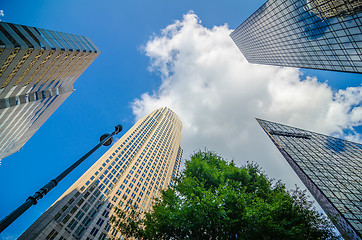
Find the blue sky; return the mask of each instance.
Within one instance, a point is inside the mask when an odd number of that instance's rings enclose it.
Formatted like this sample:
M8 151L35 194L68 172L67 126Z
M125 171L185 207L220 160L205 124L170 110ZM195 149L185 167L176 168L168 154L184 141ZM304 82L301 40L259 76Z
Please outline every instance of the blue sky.
M164 0L146 1L141 0L129 1L12 1L6 0L1 2L0 9L4 11L3 21L87 36L102 50L100 55L75 83L75 91L25 145L21 151L3 159L0 168L0 218L7 215L47 182L96 144L100 136L106 132L111 132L116 124L122 124L125 132L134 124L135 120L157 107L168 106L179 115L184 125L182 144L185 150L184 159L197 149L211 149L240 164L249 160L258 162L270 176L285 181L289 187L302 184L257 124L254 118L259 117L277 121L312 130L360 141L362 132L361 88L362 76L357 74L260 66L248 64L228 37L230 29L234 29L263 4L264 0L246 1L232 0L227 2L215 1L169 1ZM108 147L102 147L47 195L2 233L0 239L14 239L36 220L62 193L106 151Z

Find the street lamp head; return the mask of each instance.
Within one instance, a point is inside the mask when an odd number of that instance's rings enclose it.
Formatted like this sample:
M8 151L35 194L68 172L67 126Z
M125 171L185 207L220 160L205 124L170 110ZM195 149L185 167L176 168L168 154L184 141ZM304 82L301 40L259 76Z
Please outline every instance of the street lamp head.
M122 125L118 124L120 125L115 126L115 134L117 134L123 130L123 129Z
M113 141L113 135L117 134L122 131L123 128L122 125L119 124L115 126L115 131L111 134L107 134L109 133L103 134L100 138L100 142L101 142L111 135L112 135L107 141L102 144L105 146L110 146Z
M109 146L113 141L113 137L110 137L107 141L102 144L105 146ZM100 142L101 142L111 134L105 133L107 134L103 134L100 138Z

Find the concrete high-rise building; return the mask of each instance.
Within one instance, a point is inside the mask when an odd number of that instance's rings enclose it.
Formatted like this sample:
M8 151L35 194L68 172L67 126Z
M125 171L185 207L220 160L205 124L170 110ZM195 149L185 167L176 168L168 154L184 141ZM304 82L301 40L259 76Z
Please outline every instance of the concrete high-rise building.
M19 150L74 90L73 83L94 60L101 53L89 38L81 36L9 23L0 22L0 159L1 159Z
M356 73L362 73L362 0L269 0L263 5L230 34L231 37L245 57L251 63L302 68L326 70Z
M326 213L331 219L345 239L362 239L362 151L362 145L348 141L312 132L268 121L257 119L259 123L275 145Z
M153 197L159 196L159 190L167 188L171 183L179 168L183 151L180 145L182 124L176 114L167 108L161 108L142 118L126 133L88 170L33 224L18 239L38 239L57 240L82 239L86 240L97 239L106 239L107 234L119 238L120 234L107 222L116 205L127 211L129 207L126 202L136 206L145 211L149 211Z

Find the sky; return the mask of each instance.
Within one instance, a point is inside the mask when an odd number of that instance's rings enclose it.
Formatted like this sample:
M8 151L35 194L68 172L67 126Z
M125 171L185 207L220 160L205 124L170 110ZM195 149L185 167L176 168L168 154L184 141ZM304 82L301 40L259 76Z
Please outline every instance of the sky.
M258 163L269 177L284 181L290 190L296 184L304 190L304 186L255 120L256 117L339 137L362 143L362 75L358 74L311 70L249 64L228 35L259 7L263 4L263 0L245 1L236 0L224 1L180 1L158 0L110 1L78 0L46 1L4 0L0 2L1 21L14 23L87 36L102 50L99 56L74 84L76 90L34 135L19 152L3 159L0 166L0 218L4 217L21 204L31 195L98 143L100 135L114 131L114 125L122 124L125 132L140 118L157 108L167 106L177 113L183 123L183 133L182 145L184 149L183 164L194 151L206 149L212 150L229 160L234 160L239 166L250 160ZM62 181L36 205L32 207L1 234L0 239L16 239L75 181L109 148L102 147ZM120 139L121 133L114 140Z

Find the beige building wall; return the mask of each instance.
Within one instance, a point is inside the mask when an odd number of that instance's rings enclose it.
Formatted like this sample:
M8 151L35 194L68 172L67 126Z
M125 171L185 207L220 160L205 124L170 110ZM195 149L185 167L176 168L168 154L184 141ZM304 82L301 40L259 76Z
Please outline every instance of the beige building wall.
M108 220L116 206L128 211L127 201L132 201L130 203L145 211L150 209L153 197L159 197L159 190L167 188L171 183L179 168L183 151L180 146L182 123L174 112L167 108L161 108L142 118L127 132L49 208L33 225L23 233L19 239L53 239L57 240L72 239L106 239L108 234L121 239L120 234L109 225Z
M76 80L83 72L95 59L100 53L99 49L88 38L71 34L3 22L0 22L0 159L1 159L19 150L60 105L64 102L67 97L74 91L73 84Z

